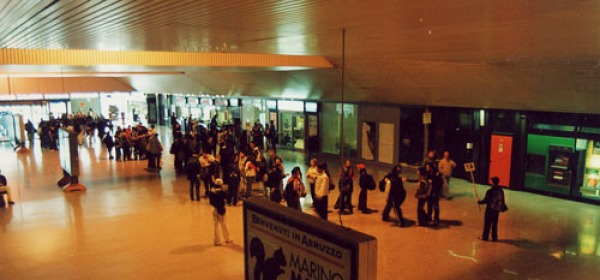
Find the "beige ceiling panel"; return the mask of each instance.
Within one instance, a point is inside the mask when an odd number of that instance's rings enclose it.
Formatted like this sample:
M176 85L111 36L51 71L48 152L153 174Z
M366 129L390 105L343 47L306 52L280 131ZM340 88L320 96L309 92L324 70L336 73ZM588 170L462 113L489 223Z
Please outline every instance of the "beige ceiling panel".
M77 77L75 78L10 78L10 87L8 87L8 79L4 79L4 83L0 83L0 93L5 94L21 94L54 93L92 92L128 92L133 91L132 87L118 79L114 78L88 77Z

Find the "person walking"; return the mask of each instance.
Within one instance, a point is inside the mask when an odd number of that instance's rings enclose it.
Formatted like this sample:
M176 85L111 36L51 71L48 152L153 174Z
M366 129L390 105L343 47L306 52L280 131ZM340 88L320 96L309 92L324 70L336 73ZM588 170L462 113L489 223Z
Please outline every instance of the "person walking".
M505 203L505 198L504 193L502 189L499 185L500 178L496 177L491 178L492 183L492 187L487 191L485 196L483 200L478 200L477 203L480 204L486 204L486 207L484 219L484 226L482 235L480 239L487 242L491 229L492 241L498 241L498 228L499 212L506 212L508 208Z
M407 226L403 218L401 207L406 197L406 192L403 185L402 168L400 164L397 164L384 178L385 185L389 184L389 190L385 189L388 193L386 204L383 210L382 217L382 221L390 221L390 211L393 209L399 221L398 224L400 226Z
M219 232L219 228L221 229L223 237L228 244L233 242L229 235L228 228L226 222L226 210L225 206L226 200L226 195L222 188L223 182L221 179L216 179L211 189L210 194L210 203L213 207L214 234L214 246L221 246L221 237Z
M438 163L438 170L441 174L444 181L443 182L443 192L442 197L444 197L448 199L452 199L449 193L449 184L452 174L453 170L456 166L456 162L453 161L450 157L450 153L446 150L443 155L443 157Z

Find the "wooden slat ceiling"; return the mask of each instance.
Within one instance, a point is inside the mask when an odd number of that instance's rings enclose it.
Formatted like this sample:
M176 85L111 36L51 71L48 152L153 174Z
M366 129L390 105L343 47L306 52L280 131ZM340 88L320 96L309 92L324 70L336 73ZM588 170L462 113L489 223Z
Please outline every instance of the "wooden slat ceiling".
M152 0L58 1L44 0L39 1L0 1L0 48L47 49L136 50L178 52L219 52L305 55L324 56L338 67L328 70L278 71L273 69L197 68L173 69L151 69L138 66L113 68L119 73L144 71L184 71L184 75L162 75L160 79L153 75L125 75L115 78L142 92L178 92L277 97L290 97L318 100L341 100L341 71L345 71L345 97L347 101L442 106L497 108L594 113L600 112L600 1L489 0L423 1L398 0L394 1L306 0L253 1L245 0ZM109 65L91 65L87 67L61 67L61 72L112 71ZM33 71L31 65L0 65L0 73ZM342 69L342 53L346 54Z

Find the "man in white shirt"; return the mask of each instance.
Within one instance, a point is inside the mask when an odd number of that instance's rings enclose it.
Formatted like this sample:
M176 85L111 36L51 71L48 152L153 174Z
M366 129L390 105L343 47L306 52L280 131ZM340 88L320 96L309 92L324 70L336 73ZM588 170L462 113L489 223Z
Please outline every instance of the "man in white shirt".
M327 220L328 208L329 181L329 177L325 171L326 167L324 164L319 164L317 168L318 175L315 181L315 186L313 202L316 211L321 218Z
M443 159L439 160L438 165L438 170L442 175L444 180L443 189L443 195L444 197L449 198L449 184L451 177L453 169L456 167L456 163L451 159L450 160L450 155L448 151L446 151L445 150Z

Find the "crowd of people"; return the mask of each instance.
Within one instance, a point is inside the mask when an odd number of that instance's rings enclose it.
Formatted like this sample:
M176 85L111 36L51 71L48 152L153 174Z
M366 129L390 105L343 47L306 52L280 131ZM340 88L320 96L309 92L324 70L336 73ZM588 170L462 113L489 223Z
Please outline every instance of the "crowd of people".
M207 198L215 208L215 245L221 244L216 227L222 228L225 240L229 242L225 219L225 206L235 207L242 200L258 194L273 202L302 211L301 198L311 194L313 208L319 217L327 220L328 214L329 193L337 187L340 194L334 205L340 215L353 215L354 207L352 201L356 176L360 190L357 210L364 214L371 214L374 210L367 206L368 191L377 189L376 181L363 164L356 165L357 173L350 160L345 160L340 169L337 184L333 180L327 165L316 158L311 159L304 176L299 166L295 166L288 174L285 169L282 158L277 155L277 132L273 123L262 126L258 121L252 127L248 123L243 131L239 125L217 127L215 118L205 126L191 120L184 120L183 127L174 116L171 121L172 141L169 152L173 157L175 171L186 175L189 182L189 195L191 201L200 201L202 197ZM109 159L118 161L147 160L149 172L159 172L162 168L161 156L163 148L154 125L148 128L141 124L116 129L112 135L114 127L110 120L81 114L41 122L36 129L28 122L26 129L32 142L34 132L39 134L42 148L57 149L58 128L64 127L78 134L80 144L86 141L93 142L95 134L107 148ZM449 184L455 164L446 150L440 160L435 157L435 151L430 151L417 171L418 177L415 195L417 202L417 221L419 226L437 226L440 222L440 198L450 199ZM392 209L397 218L397 224L402 227L407 225L401 207L408 195L403 185L407 180L402 174L402 166L398 163L379 182L379 190L386 193L386 202L382 212L382 221L392 221L390 217ZM486 204L485 229L481 239L487 240L490 230L493 240L497 240L497 227L498 213L505 210L504 197L495 178L493 191L477 203Z

